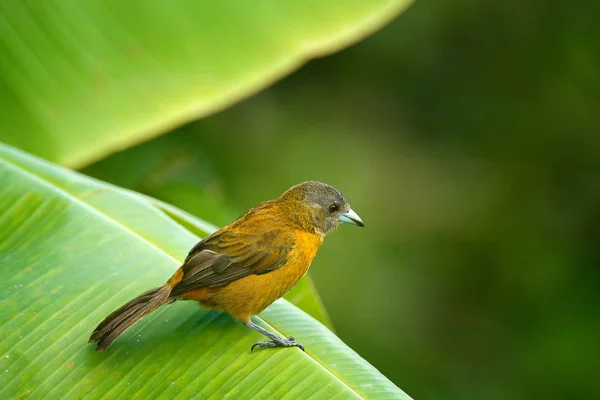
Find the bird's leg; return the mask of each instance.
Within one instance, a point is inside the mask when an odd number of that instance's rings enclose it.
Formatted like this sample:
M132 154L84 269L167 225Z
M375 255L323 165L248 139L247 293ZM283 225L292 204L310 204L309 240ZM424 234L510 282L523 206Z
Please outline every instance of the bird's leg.
M270 341L261 341L254 344L251 348L251 353L255 346L259 346L260 348L271 347L297 347L304 351L304 347L301 343L296 342L292 336L286 339L279 337L257 325L250 320L246 325L271 339Z

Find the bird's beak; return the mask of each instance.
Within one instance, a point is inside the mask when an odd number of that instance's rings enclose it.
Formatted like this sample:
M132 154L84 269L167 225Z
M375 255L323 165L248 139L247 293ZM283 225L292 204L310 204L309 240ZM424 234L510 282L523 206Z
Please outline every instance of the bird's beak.
M364 228L364 224L360 217L351 209L350 209L345 213L338 218L342 222L353 224Z

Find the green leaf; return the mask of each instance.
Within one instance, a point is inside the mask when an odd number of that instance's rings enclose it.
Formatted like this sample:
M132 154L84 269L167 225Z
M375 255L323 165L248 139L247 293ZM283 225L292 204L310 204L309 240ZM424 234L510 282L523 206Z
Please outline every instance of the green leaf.
M0 311L0 398L84 398L132 397L145 398L283 398L410 398L349 348L323 325L285 300L278 300L254 321L284 336L293 335L306 346L306 353L296 349L261 350L251 354L249 348L261 336L222 313L202 311L192 302L179 302L160 309L130 329L106 352L96 353L86 341L94 327L108 313L140 292L164 282L179 265L182 257L197 238L155 206L137 195L52 165L9 147L0 144L0 289L2 304Z
M30 3L17 0L0 1L0 108L7 117L0 120L1 140L53 161L70 166L80 166L165 132L180 124L218 111L254 93L294 70L310 59L341 49L371 33L400 13L411 0L269 0L184 1L50 0Z

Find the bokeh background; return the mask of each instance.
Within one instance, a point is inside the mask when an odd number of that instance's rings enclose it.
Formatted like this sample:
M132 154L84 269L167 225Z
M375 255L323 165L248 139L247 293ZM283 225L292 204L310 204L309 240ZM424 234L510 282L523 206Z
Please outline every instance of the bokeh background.
M83 168L84 173L168 201L218 225L225 224L256 203L276 196L292 185L307 179L328 182L344 192L367 225L363 230L345 226L328 237L310 271L339 336L410 395L418 399L487 399L592 398L600 392L599 244L600 232L600 98L598 6L590 1L586 8L559 1L499 2L420 0L379 33L340 53L314 61L277 84L227 110Z

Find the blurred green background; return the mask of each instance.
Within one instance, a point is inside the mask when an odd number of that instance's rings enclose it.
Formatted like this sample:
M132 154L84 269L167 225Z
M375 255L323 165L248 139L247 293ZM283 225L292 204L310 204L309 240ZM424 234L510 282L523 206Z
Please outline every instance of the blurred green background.
M310 271L339 336L415 399L473 399L592 398L600 392L599 247L600 227L600 98L598 6L591 3L585 8L557 1L495 2L420 0L380 32L343 52L312 62L284 80L229 109L87 166L82 172L172 203L219 226L227 223L258 202L275 197L295 183L310 179L324 181L342 190L367 225L363 230L345 226L328 237Z
M276 196L290 186L307 179L326 181L343 191L366 223L366 229L343 228L329 236L310 270L339 336L415 398L478 399L589 398L600 392L598 350L600 334L599 303L600 171L599 146L600 32L590 10L559 2L452 2L420 0L385 29L357 45L332 56L312 62L283 81L228 110L90 166L82 172L158 197L201 216L214 215L213 223L223 225L254 204Z
M260 201L277 196L289 186L307 179L326 181L343 191L366 224L366 229L342 228L329 236L310 270L339 336L414 398L477 399L590 398L600 392L598 376L600 326L599 309L600 165L599 30L590 10L559 2L451 2L423 0L417 2L382 31L345 51L310 63L285 80L230 109L88 167L83 172L155 196L201 216L214 215L212 222L221 226Z

